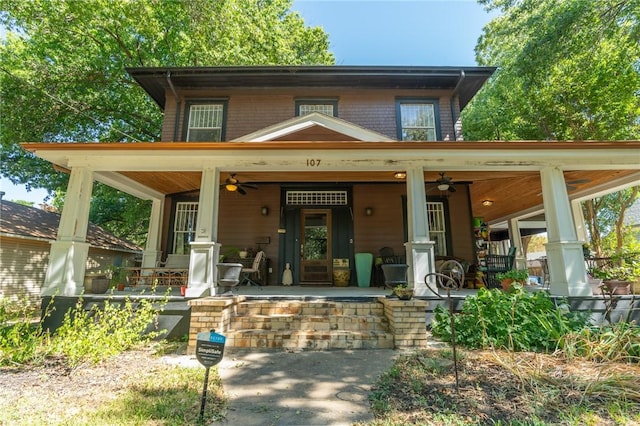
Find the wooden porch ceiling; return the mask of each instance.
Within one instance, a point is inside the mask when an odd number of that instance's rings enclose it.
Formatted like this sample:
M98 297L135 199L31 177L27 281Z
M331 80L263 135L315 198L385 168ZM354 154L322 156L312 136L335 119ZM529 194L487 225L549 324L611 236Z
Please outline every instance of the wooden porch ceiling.
M473 215L481 216L488 222L509 216L515 212L531 209L542 205L540 174L534 171L444 171L456 184L469 184ZM404 184L404 180L394 179L393 172L384 171L342 172L305 172L289 171L287 172L236 172L236 178L244 183L261 184L302 183L352 183L360 182ZM136 172L128 171L120 173L131 179L166 195L196 191L200 188L201 172ZM589 171L565 171L565 179L568 185L569 195L584 192L638 172L633 170L594 170ZM439 192L435 187L435 182L440 177L438 172L430 171L424 173L429 196ZM494 205L486 206L482 205L483 200L492 200ZM228 172L222 172L221 181L228 177ZM429 183L434 183L433 188L429 188Z

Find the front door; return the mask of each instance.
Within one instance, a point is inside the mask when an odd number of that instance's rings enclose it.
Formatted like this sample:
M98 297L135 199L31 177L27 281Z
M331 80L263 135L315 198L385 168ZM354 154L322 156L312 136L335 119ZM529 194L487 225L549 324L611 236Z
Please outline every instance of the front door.
M331 233L331 209L301 209L301 225L300 270L301 268L300 280L301 284L314 285L325 285L331 283L332 272Z

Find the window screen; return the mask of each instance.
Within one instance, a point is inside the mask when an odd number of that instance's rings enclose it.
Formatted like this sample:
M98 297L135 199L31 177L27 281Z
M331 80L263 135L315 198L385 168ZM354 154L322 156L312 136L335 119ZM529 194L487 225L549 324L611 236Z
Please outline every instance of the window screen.
M195 104L190 106L189 113L188 126L186 140L198 142L209 141L222 141L222 133L224 105L220 103L218 104Z

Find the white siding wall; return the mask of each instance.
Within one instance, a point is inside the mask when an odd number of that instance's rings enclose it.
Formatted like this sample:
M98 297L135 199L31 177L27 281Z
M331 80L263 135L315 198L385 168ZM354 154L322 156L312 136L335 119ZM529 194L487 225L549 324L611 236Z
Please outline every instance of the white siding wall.
M30 303L40 303L40 291L44 281L49 258L50 245L48 241L3 237L0 237L0 298L5 297L15 301L26 297ZM123 265L132 259L134 255L130 253L125 253L93 248L90 248L86 269L87 275L107 271L109 266L120 259Z

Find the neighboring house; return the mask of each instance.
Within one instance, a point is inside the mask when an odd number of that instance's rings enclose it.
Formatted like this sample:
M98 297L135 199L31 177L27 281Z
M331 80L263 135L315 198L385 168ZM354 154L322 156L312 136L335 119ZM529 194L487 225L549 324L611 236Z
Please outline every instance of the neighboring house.
M51 243L57 239L60 214L0 199L0 298L4 297L14 299L26 297L32 302L38 302L48 266ZM85 268L87 275L99 272L106 272L110 265L125 265L141 253L140 248L134 244L118 238L96 225L88 224L87 241L90 245Z
M63 289L69 297L82 291L83 264L76 261L86 255L85 236L79 224L86 219L94 179L152 202L148 243L143 256L143 266L151 268L170 254L190 255L187 296L215 295L216 263L228 247L264 249L271 273L263 279L269 284L281 284L282 272L289 263L294 285L332 285L332 270L335 259L347 259L352 270L356 253L367 252L377 255L381 247L390 247L409 264L409 281L420 297L430 294L423 281L426 274L434 270L436 256L453 256L473 263L480 262L476 223L508 223L510 243L490 245L495 249L514 245L521 249L520 233L527 218L543 215L549 238L548 251L552 294L589 296L581 248L585 235L578 202L595 194L639 184L640 178L640 141L464 141L460 113L495 70L489 67L411 67L271 66L267 67L136 68L127 71L165 112L161 141L133 143L25 143L23 148L71 173L58 241L51 248L53 262L43 296ZM65 277L58 270L73 270Z
M624 220L624 225L630 227L630 231L636 236L636 240L640 241L640 199L639 199L627 209L626 214Z

